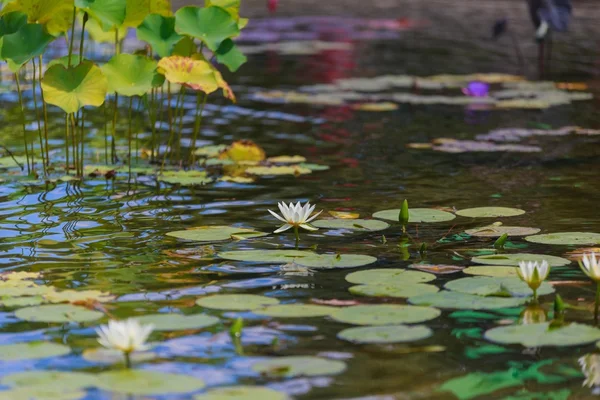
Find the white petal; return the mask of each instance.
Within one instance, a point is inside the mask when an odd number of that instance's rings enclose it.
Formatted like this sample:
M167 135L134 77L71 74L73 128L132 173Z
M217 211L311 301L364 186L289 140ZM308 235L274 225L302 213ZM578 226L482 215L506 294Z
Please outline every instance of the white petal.
M275 231L273 232L276 233L280 233L290 229L291 227L292 229L292 225L288 224L286 224L284 225Z
M286 223L287 221L283 218L274 212L270 210L268 210L269 213L282 222Z
M288 219L290 214L290 211L287 205L283 202L279 203L278 202L278 206L282 215L284 219Z
M315 231L319 229L308 224L300 224L302 225L298 225L302 228L310 231Z
M306 223L308 223L312 221L320 215L323 211L322 209L321 211L320 211L308 219L307 218Z

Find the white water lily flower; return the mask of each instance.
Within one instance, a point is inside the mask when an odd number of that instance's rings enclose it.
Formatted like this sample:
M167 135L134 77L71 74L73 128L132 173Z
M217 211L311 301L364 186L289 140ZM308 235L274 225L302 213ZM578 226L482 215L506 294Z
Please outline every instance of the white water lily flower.
M281 201L278 205L281 215L281 216L271 210L267 210L274 216L285 224L273 232L275 233L280 233L292 228L296 230L300 227L310 231L315 231L319 229L308 224L321 214L322 210L311 217L310 215L312 214L316 206L312 204L312 207L308 201L303 207L299 201L295 206L292 202L288 205Z
M591 353L581 357L578 360L580 366L585 378L583 385L591 388L600 385L600 355Z
M138 320L134 319L128 319L124 321L110 320L107 325L101 325L96 331L99 337L98 342L103 346L110 349L114 349L128 354L134 351L144 351L151 347L146 342L150 334L154 328L153 324L145 325L140 324Z
M597 259L595 253L593 252L590 254L584 254L582 260L579 264L582 270L588 277L597 282L600 282L600 258Z
M549 275L550 269L547 261L543 260L540 265L536 260L535 262L529 261L530 262L523 261L519 262L519 268L516 270L519 276L535 293L542 283Z

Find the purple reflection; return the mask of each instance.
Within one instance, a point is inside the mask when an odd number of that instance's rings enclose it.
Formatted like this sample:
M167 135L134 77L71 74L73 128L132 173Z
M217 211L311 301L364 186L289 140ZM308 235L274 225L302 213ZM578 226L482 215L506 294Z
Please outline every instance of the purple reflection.
M462 89L463 94L473 97L487 97L489 92L489 84L483 82L475 81L468 83L467 87Z

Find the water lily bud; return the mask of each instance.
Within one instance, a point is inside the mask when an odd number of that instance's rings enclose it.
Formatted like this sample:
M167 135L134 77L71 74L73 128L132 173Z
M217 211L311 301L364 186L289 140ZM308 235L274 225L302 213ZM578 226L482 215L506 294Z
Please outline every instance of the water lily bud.
M402 206L399 213L399 221L403 226L407 225L407 224L409 220L409 212L408 201L405 199L403 202Z
M504 246L508 238L508 234L505 233L499 237L495 242L493 247L499 250L504 249Z

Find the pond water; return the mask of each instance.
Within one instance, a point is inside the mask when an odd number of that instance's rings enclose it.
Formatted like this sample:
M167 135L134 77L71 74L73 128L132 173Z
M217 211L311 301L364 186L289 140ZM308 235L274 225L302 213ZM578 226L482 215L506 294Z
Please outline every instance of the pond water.
M329 169L298 175L260 176L250 183L221 181L200 185L169 184L140 173L129 179L124 166L114 179L89 175L81 181L43 183L23 176L17 168L5 168L0 188L1 270L38 272L37 289L0 292L0 346L41 341L67 345L70 350L32 358L0 350L0 385L13 391L9 375L30 370L80 371L96 374L124 368L88 350L99 347L94 329L109 316L119 319L153 314L210 315L210 323L182 324L152 333L153 353L135 361L134 369L191 376L202 380L208 388L238 385L262 385L299 399L377 398L382 399L550 399L589 398L594 390L583 383L591 367L582 371L580 358L595 363L597 332L572 331L585 342L562 348L563 337L544 344L543 332L512 335L518 343L503 343L484 333L492 328L553 320L554 290L570 305L564 320L593 327L594 288L568 252L600 243L595 235L572 245L539 243L512 235L500 255L527 254L568 258L552 267L549 286L540 291L540 308L526 307L528 288L520 286L516 297L502 297L514 276L467 282L462 289L449 285L453 292L483 295L478 297L438 300L434 306L398 317L393 311L382 311L391 321L422 329L399 334L402 343L360 343L337 335L348 328L382 323L373 308L345 316L339 309L367 305L428 305L432 300L418 300L459 279L475 277L462 269L477 265L471 258L494 254L495 237L478 237L464 232L500 221L506 226L538 228L541 234L560 232L600 232L597 208L600 134L583 129L599 128L600 119L595 100L569 98L589 91L564 91L546 86L511 86L510 77L479 76L415 80L414 76L480 73L477 63L458 69L415 56L404 64L400 33L419 28L355 20L352 29L320 41L306 22L274 19L254 22L243 44L250 60L236 75L226 76L240 101L235 105L210 98L198 145L226 144L248 138L263 148L268 156L297 155ZM371 220L374 212L400 208L405 198L412 208L437 208L449 213L476 207L509 207L525 211L515 216L479 218L459 215L449 221L408 223L406 235L396 220L383 230L331 228L300 232L299 249L332 255L328 260L285 262L280 258L266 262L225 260L222 253L243 250L294 250L294 231L271 235L281 225L266 210L277 210L278 201L311 201L326 221L341 211ZM141 379L136 389L119 381L72 388L68 398L103 399L189 398L204 393L199 385L174 395ZM99 290L114 297L82 296L77 306L94 307L106 314L81 323L44 322L50 310L29 317L21 308L47 301L46 290L65 295L60 301L75 301L74 291ZM273 314L202 306L202 299L218 294L259 294L286 304L317 304L317 316L299 317L289 308ZM213 225L249 228L271 234L251 239L199 242L167 236L168 232ZM362 296L345 277L352 272L394 268L411 271L404 283L383 277ZM3 93L3 145L20 154L21 141L14 94ZM511 108L461 94L469 81L492 81L489 91L523 99L524 105ZM102 112L90 115L88 164L103 164ZM353 268L323 268L325 264L337 266L353 253L374 257L377 261ZM245 322L240 341L232 340L228 327L240 316ZM62 160L62 132L57 128L50 145L57 160ZM320 357L296 360L269 367L263 361L288 356ZM187 150L194 120L184 120L183 152ZM148 117L135 113L143 131L149 131ZM51 117L58 127L63 114L51 109ZM511 259L487 259L510 267ZM415 275L415 264L432 275ZM410 295L386 296L394 288ZM511 142L501 139L511 132L519 136ZM67 398L66 394L49 393L46 398ZM440 138L479 141L455 143ZM78 381L70 375L59 383ZM537 99L543 107L528 108ZM191 94L183 103L196 104ZM102 46L92 50L101 57Z

